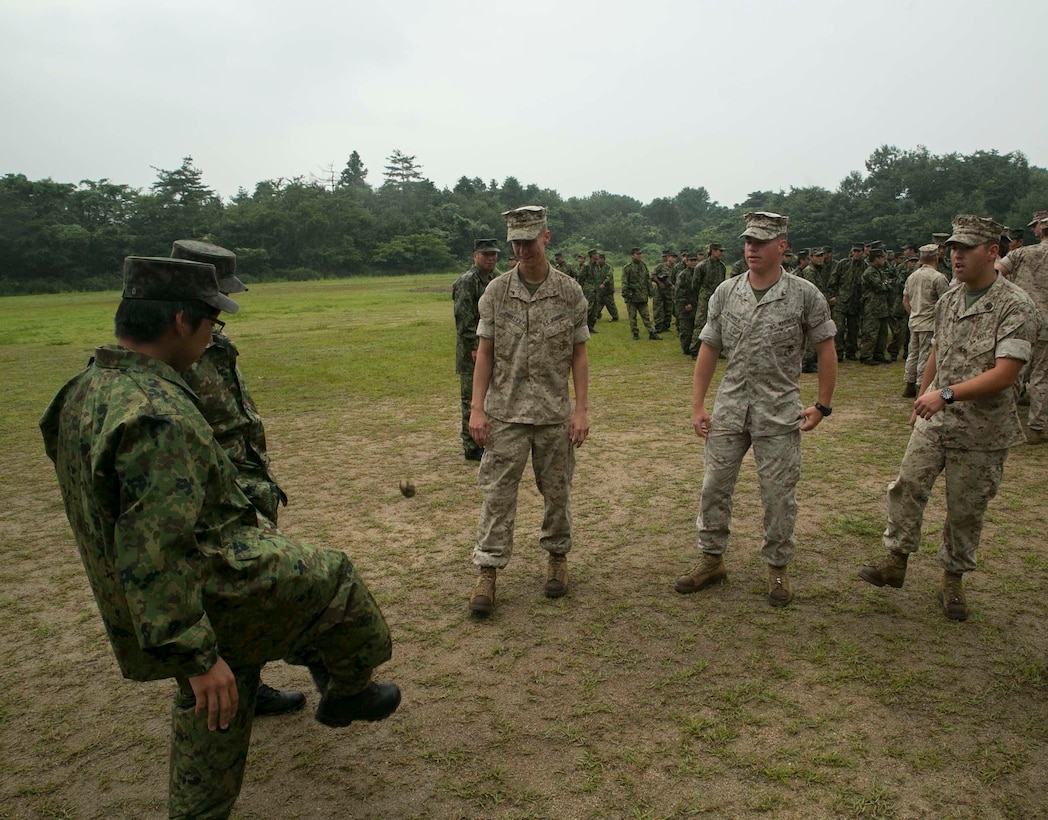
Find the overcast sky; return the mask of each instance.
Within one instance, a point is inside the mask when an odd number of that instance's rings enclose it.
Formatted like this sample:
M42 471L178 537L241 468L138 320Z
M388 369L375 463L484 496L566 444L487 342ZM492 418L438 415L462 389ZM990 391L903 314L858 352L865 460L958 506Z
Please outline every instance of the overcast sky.
M375 2L296 0L4 0L0 6L0 112L0 172L68 182L100 178L144 188L157 178L152 166L174 170L190 154L208 185L224 196L268 178L325 175L328 167L342 168L352 149L360 152L373 185L381 184L384 160L395 148L416 156L426 178L451 188L461 175L502 181L508 175L576 197L602 189L647 201L703 185L720 204L735 205L751 191L817 185L832 189L880 145L925 146L934 153L1019 150L1035 165L1048 167L1048 107L1037 100L1047 53L1037 6L1015 0L888 0L863 4L832 0L649 0L637 3L462 0Z

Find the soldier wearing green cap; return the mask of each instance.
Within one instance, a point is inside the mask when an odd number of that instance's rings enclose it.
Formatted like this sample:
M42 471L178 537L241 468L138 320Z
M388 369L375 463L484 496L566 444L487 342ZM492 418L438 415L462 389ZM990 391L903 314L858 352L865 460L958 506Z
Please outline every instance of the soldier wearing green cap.
M612 266L607 263L605 254L602 250L598 255L599 268L597 289L595 297L596 301L594 323L600 318L605 307L611 317L610 321L615 322L619 321L619 316L615 298L615 289L614 272Z
M631 259L622 269L622 295L627 307L627 315L633 340L639 339L637 316L639 315L648 333L649 340L661 340L649 313L648 303L652 288L652 278L646 265L641 258L641 248L635 247L630 251Z
M529 458L545 506L538 545L548 553L544 596L555 599L568 593L567 556L572 547L570 493L575 463L574 448L583 445L589 433L588 400L587 303L579 284L547 263L544 250L550 239L544 206L526 206L505 212L508 239L520 261L516 267L492 282L480 300L479 340L470 417L470 434L485 450L477 478L484 495L473 558L478 574L469 603L470 611L481 616L491 613L495 605L496 571L507 566L512 552L519 481ZM569 373L574 387L575 405L572 409L568 387Z
M697 264L694 270L695 294L696 304L694 316L694 325L689 345L689 351L694 357L701 343L700 336L706 321L709 301L716 289L726 278L726 267L722 261L723 249L719 243L710 243L709 248L709 256Z
M890 302L891 282L886 267L886 259L885 250L873 246L869 253L868 264L860 279L860 288L862 303L861 344L859 355L862 365L878 365L888 362L885 352L888 334L888 319L890 315Z
M994 267L1003 226L988 218L962 214L953 220L954 233L947 238L959 287L949 289L936 304L932 348L910 420L913 429L896 478L888 485L886 526L881 540L889 555L877 563L861 568L860 578L877 586L903 587L909 555L919 550L923 514L934 482L940 473L946 472L946 515L938 557L943 574L937 595L947 619L965 620L969 613L962 582L963 574L974 570L985 511L998 490L1009 448L1024 441L1012 386L1024 362L1029 360L1036 331L1035 307L1024 291L997 274Z
M387 717L400 705L397 686L370 682L371 671L391 656L390 636L381 612L345 554L300 545L268 524L237 484L237 469L215 438L182 374L197 361L222 325L218 312L236 312L237 304L219 292L214 266L180 259L129 257L124 264L124 292L114 320L118 345L98 347L90 365L60 390L40 421L47 456L53 461L66 512L106 631L124 677L142 681L173 677L178 685L172 712L169 815L176 818L229 816L243 779L261 665L279 658L308 665L322 695L315 717L331 727Z
M857 359L859 334L862 316L862 302L861 277L867 266L864 256L864 246L858 242L851 246L849 258L843 259L839 262L834 272L833 279L837 295L834 316L838 328L837 349L839 362L845 358L852 360Z
M456 371L460 379L460 436L466 461L481 461L483 450L470 435L469 420L473 378L478 340L476 329L479 322L479 300L494 276L500 250L496 238L476 239L473 255L473 265L454 282L452 289L453 309L456 326Z
M800 433L814 429L831 411L837 368L834 338L836 331L827 303L814 285L785 271L781 263L787 244L787 217L766 211L746 214L745 253L749 272L721 284L711 297L693 377L692 414L695 433L705 441L703 481L697 528L702 560L675 583L676 592L695 593L726 578L723 556L729 539L733 493L743 458L752 447L764 511L764 533L761 554L768 570L768 603L775 607L790 604L793 594L786 568L794 555L795 491L800 475ZM801 358L805 338L810 338L818 353L819 376L816 402L806 408L802 402L800 384ZM704 404L722 349L727 357L727 366L717 390L712 418Z
M214 432L215 437L237 469L237 483L260 513L276 525L279 505L286 506L288 498L271 473L263 423L238 364L239 351L231 339L222 332L214 329L211 341L199 360L182 375L198 398L198 406ZM225 295L246 292L247 288L236 274L236 256L232 251L210 243L196 240L176 240L172 245L171 257L215 265L218 290ZM276 715L295 711L305 705L305 695L299 691L282 691L260 683L254 706L256 715Z
M658 333L669 331L674 313L673 306L673 286L671 280L672 269L675 256L671 250L665 249L662 253L662 261L652 270L651 279L653 287L652 296L652 311L654 331Z
M1029 400L1028 427L1027 441L1031 444L1040 444L1048 441L1046 426L1048 422L1048 213L1034 224L1034 234L1040 241L1035 245L1024 246L1010 252L997 263L1001 272L1030 296L1037 310L1039 318L1039 329L1033 347L1032 359L1024 370Z

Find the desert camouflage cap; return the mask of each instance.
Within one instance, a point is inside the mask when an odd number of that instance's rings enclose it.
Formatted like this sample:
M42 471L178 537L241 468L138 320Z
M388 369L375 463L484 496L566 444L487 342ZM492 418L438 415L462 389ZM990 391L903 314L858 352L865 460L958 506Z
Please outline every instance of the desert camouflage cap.
M546 217L547 210L544 206L528 205L501 213L507 224L507 241L515 240L528 241L536 239L546 231L547 227Z
M496 238L475 239L474 248L474 252L486 253L491 252L500 253Z
M920 253L926 255L937 254L938 252L939 245L935 243L930 243L920 247L919 250Z
M1045 218L1048 217L1048 210L1038 210L1033 213L1031 221L1027 223L1027 227L1032 227L1037 224Z
M214 265L220 292L227 294L248 291L246 285L235 275L236 267L236 254L232 251L214 244L197 240L182 239L174 241L170 257Z
M213 264L173 258L129 256L125 258L123 268L123 298L166 301L184 301L197 300L217 309L231 314L238 312L238 305L219 291Z
M967 215L957 215L952 222L953 234L946 240L946 244L959 244L967 246L975 246L987 243L995 243L1000 241L1001 234L1005 232L1005 227L991 218Z
M739 238L752 238L761 241L766 241L774 239L787 232L788 217L777 213L760 211L748 213L744 216L746 228Z

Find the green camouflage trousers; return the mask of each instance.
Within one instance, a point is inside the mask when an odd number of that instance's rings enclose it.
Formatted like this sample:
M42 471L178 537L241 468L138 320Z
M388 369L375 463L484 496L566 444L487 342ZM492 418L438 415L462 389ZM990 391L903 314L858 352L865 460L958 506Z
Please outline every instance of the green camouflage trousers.
M606 290L602 291L598 289L596 297L597 302L595 320L601 317L603 309L607 308L609 314L612 319L617 321L619 318L618 308L615 300L615 294L613 290Z
M345 553L302 546L276 531L264 532L247 527L238 537L246 541L252 533L259 535L252 548L258 555L232 577L217 573L208 583L204 605L218 638L221 654L236 675L239 698L238 711L227 732L208 732L206 714L194 715L195 700L188 680L181 678L172 711L169 809L171 817L226 817L239 792L247 756L260 667L267 661L283 658L292 664L322 664L330 677L329 690L343 694L357 693L367 684L373 669L391 658L392 648L388 625L369 591Z
M974 570L985 512L990 500L997 494L1009 449L975 451L944 447L938 434L914 431L911 435L896 479L889 483L887 495L887 523L882 540L888 550L907 554L918 552L924 511L932 487L939 474L945 471L946 487L946 516L938 558L943 569L954 574Z
M465 455L478 452L482 449L473 439L469 431L469 419L471 407L472 394L473 372L460 374L461 429L460 434Z
M720 432L714 430L706 441L704 449L704 474L699 514L697 521L699 546L703 553L719 556L725 552L730 532L733 496L741 464L746 453L752 446L764 511L761 553L763 560L771 566L783 566L789 563L795 552L794 528L797 512L795 490L801 471L800 430L777 436L753 437L747 432L740 433Z
M639 315L646 329L650 333L655 331L655 327L649 314L648 304L646 301L642 303L627 302L627 312L630 329L632 334L639 335L637 319Z
M859 355L860 360L867 361L878 357L885 358L885 350L888 339L888 319L863 315L861 323L861 335Z
M673 307L674 299L672 289L668 286L661 288L655 286L652 303L653 321L656 332L669 331L673 314Z
M539 540L539 546L554 554L567 554L572 547L570 493L576 456L569 440L568 422L552 425L533 425L508 423L492 418L483 458L478 473L478 483L484 495L473 561L476 566L503 568L508 564L512 550L519 482L530 453L537 486L544 500L544 511Z
M695 310L687 311L682 308L677 318L677 324L678 336L683 353L690 353L692 342L696 327L695 318Z

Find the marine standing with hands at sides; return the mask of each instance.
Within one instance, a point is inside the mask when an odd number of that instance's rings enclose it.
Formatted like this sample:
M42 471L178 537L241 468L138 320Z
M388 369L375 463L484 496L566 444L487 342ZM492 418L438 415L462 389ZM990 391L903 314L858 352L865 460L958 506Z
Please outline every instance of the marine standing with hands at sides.
M471 435L485 451L477 474L483 500L473 561L479 572L469 603L469 611L482 616L494 611L496 571L507 566L512 549L519 482L529 456L545 509L538 543L548 554L544 596L557 599L568 592L567 555L572 546L570 494L575 462L574 449L583 445L589 433L588 402L587 301L578 283L549 265L544 252L550 238L544 206L526 206L503 213L508 225L508 238L520 263L491 283L480 300L479 338L469 425ZM574 388L575 408L571 406L567 380L570 372Z
M747 213L744 252L749 271L718 286L710 300L693 377L692 416L695 433L704 440L704 474L697 527L702 560L675 583L676 592L691 594L727 578L723 558L730 531L732 499L741 463L748 449L753 448L764 511L762 557L768 568L768 603L773 606L786 606L794 598L786 567L794 555L795 489L801 473L800 437L831 414L837 371L834 324L826 300L815 285L782 269L782 258L787 246L787 216L766 212ZM801 404L800 378L805 340L815 348L818 362L817 400L809 407ZM721 350L727 355L727 366L716 395L712 418L704 405Z

